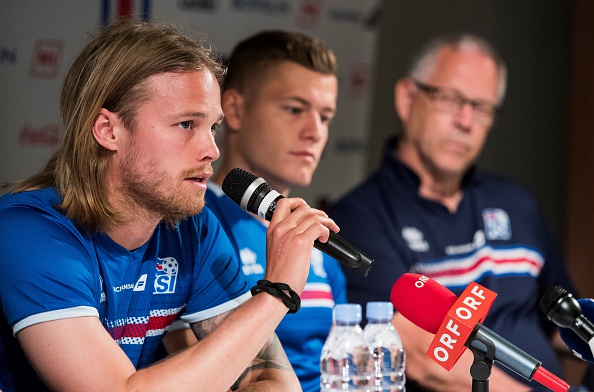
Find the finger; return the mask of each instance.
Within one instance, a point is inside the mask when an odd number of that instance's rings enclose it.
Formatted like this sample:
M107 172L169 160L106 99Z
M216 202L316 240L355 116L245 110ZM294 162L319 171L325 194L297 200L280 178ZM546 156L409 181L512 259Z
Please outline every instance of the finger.
M271 219L269 223L273 226L277 224L281 221L288 217L293 211L302 206L310 207L303 199L299 198L282 198L277 200L275 209Z

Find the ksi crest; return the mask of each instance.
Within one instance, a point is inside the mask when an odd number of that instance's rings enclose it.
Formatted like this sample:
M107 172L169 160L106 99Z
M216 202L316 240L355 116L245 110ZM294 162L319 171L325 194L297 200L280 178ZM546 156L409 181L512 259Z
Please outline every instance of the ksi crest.
M495 208L490 208L483 210L483 220L487 240L509 240L511 237L511 226L509 216L504 210Z

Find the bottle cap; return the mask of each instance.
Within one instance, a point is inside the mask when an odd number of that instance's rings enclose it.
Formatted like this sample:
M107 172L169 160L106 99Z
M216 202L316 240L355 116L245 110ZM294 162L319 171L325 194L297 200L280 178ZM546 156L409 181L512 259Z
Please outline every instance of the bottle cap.
M343 323L360 323L362 319L362 309L361 305L357 304L337 304L334 308L333 316L335 321Z
M378 320L391 320L393 316L393 306L391 302L381 302L368 302L366 306L366 315L367 319Z

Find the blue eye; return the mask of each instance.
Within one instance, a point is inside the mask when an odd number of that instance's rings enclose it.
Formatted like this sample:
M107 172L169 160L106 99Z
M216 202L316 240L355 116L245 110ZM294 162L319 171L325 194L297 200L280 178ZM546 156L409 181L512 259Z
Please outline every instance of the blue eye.
M183 129L191 129L193 124L192 125L192 121L184 121L179 123L179 127Z

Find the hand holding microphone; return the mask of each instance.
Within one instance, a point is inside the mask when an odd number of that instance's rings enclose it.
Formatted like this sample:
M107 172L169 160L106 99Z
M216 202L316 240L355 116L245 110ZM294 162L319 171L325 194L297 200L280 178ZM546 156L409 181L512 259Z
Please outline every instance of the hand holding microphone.
M265 180L239 168L234 168L227 175L222 184L222 188L226 195L239 205L244 210L253 213L269 221L271 220L278 202L283 196L269 187ZM335 233L330 231L328 242L315 241L313 246L346 265L353 268L366 277L372 265L373 260Z
M475 283L471 283L459 298L448 289L437 282L422 275L407 273L400 277L394 284L391 294L391 300L397 311L410 321L428 332L436 335L428 351L427 355L447 370L451 369L466 347L472 346L476 350L487 353L490 349L484 342L491 342L494 348L493 359L528 380L534 380L554 391L568 391L569 385L542 367L540 362L481 324L497 294Z

